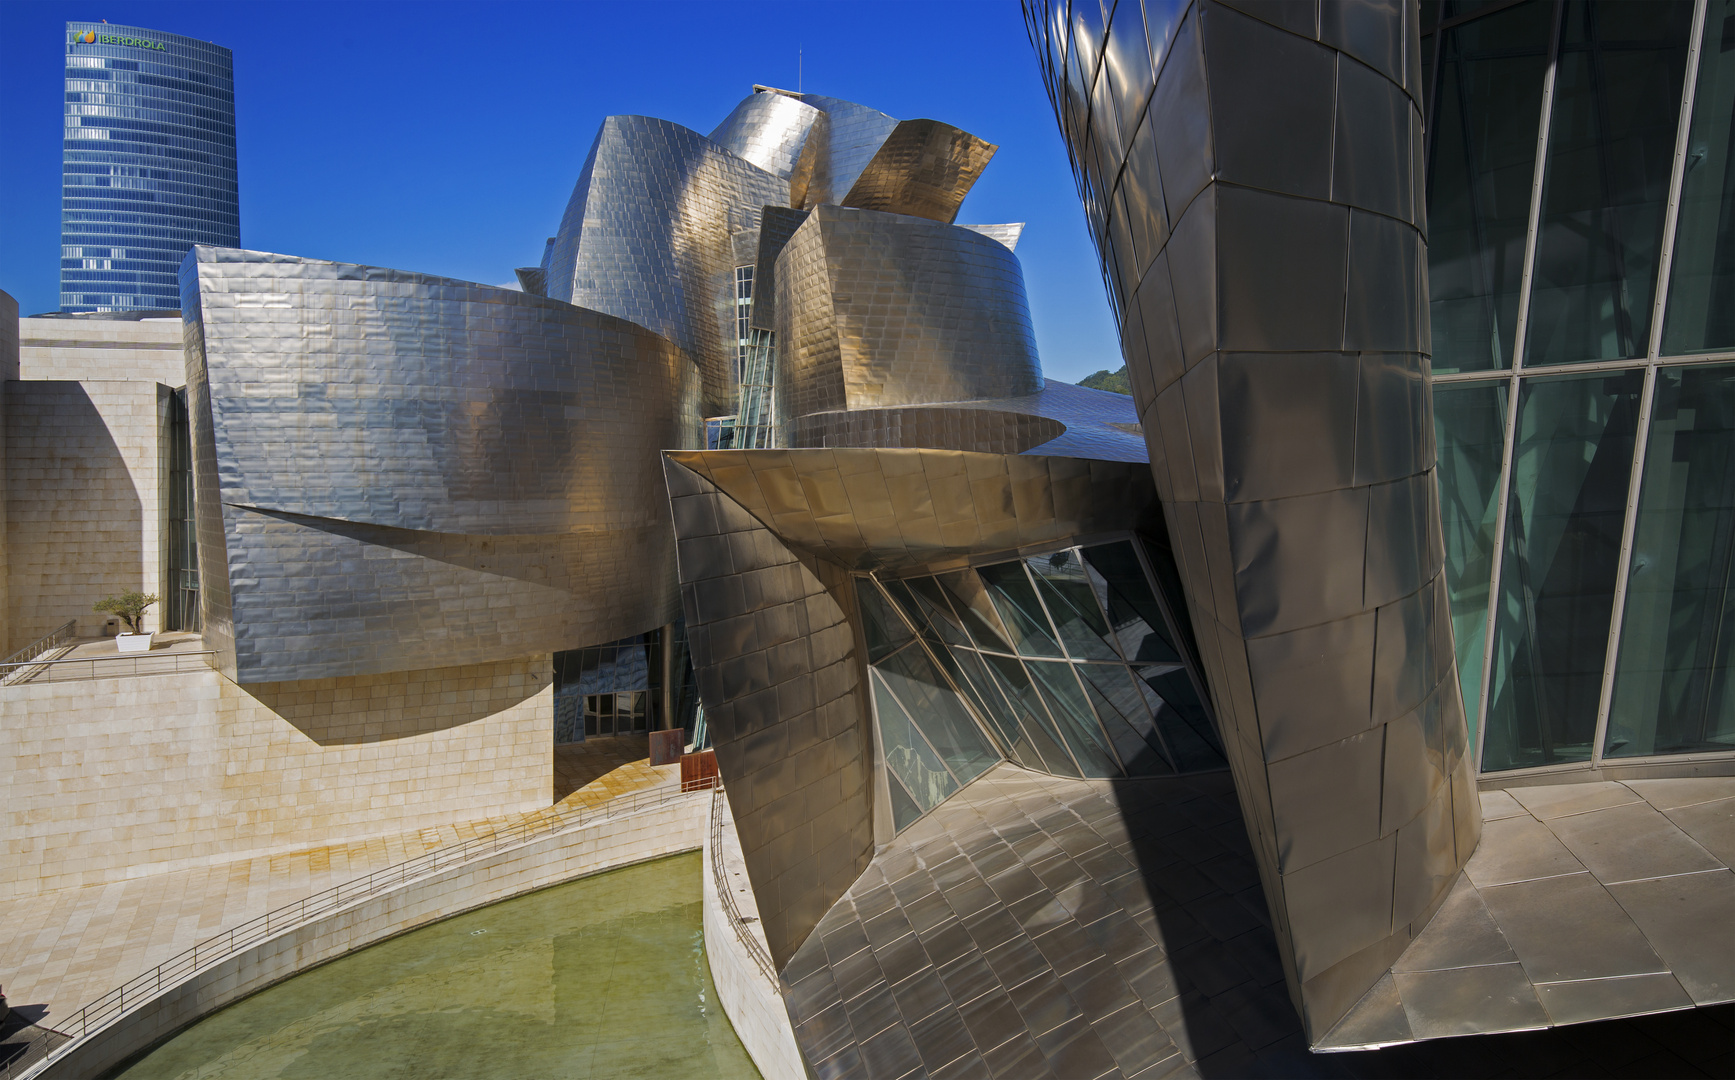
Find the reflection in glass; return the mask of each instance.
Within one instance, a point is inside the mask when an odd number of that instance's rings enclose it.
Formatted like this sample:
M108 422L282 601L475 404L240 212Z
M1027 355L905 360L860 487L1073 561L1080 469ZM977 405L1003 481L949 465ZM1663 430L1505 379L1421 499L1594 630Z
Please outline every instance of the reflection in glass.
M964 623L975 647L986 650L1010 653L1014 651L1008 641L980 580L975 573L966 571L940 575L935 579L950 601L953 608Z
M1442 386L1433 392L1441 520L1444 538L1446 582L1462 693L1469 725L1469 744L1476 745L1479 706L1508 392L1508 383Z
M1131 544L1124 541L1085 549L1084 557L1104 581L1109 616L1127 657L1135 661L1180 662L1180 656L1167 634L1164 620Z
M1630 4L1567 0L1564 13L1525 348L1526 366L1644 356L1648 346L1657 264L1671 173L1693 6L1692 0L1659 0Z
M1605 376L1529 380L1522 386L1498 598L1483 769L1489 771L1588 759L1594 733L1620 547L1642 373L1633 371Z
M985 771L1000 758L966 710L955 692L947 685L924 652L917 648L908 648L889 657L876 670L960 784L967 783Z
M1012 634L1019 655L1056 657L1064 655L1049 628L1047 620L1022 566L1015 562L980 567L977 571L1005 625Z
M1661 351L1665 356L1735 348L1735 136L1735 13L1735 0L1711 0L1705 21L1684 172Z
M1127 669L1119 664L1080 664L1077 670L1089 697L1129 775L1163 775L1174 771L1170 763L1172 759L1156 730L1145 702Z
M1020 661L1012 657L984 654L982 658L1000 690L1016 712L1050 773L1065 776L1081 776L1079 768L1065 748L1061 746L1048 712Z
M874 668L872 682L875 711L879 724L886 767L908 792L924 814L959 788L959 784L945 767L939 756L917 730L901 703L889 692L882 673Z
M1048 612L1069 655L1075 658L1119 660L1119 655L1111 643L1112 639L1100 607L1096 587L1075 550L1067 549L1047 555L1033 557L1026 560Z
M1201 703L1192 680L1180 665L1152 665L1138 669L1138 684L1155 718L1157 729L1178 770L1184 772L1225 767L1226 761L1217 733Z
M1534 162L1553 5L1531 1L1443 32L1437 89L1428 130L1432 143L1428 168L1429 280L1434 372L1442 373L1511 367L1534 171Z
M1735 660L1735 375L1735 366L1658 370L1604 755L1626 756L1735 749L1735 686L1730 682Z
M879 591L866 582L858 590L864 639L867 646L869 664L876 664L888 655L908 643L912 635L898 615L887 607Z
M1123 774L1116 758L1110 749L1069 663L1058 661L1027 661L1037 688L1054 719L1066 744L1086 777L1113 777Z

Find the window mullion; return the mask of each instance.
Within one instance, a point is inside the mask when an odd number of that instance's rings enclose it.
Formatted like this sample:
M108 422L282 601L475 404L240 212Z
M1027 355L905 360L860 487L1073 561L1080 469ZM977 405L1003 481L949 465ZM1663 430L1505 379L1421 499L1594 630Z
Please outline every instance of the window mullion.
M1671 274L1679 211L1685 176L1685 162L1691 134L1692 119L1704 26L1707 15L1708 0L1696 0L1687 56L1674 156L1660 252L1649 339L1646 355L1653 363L1659 354ZM1606 717L1608 697L1606 686L1599 721ZM1648 377L1646 391L1648 400L1650 382ZM1630 519L1627 534L1630 538ZM1632 509L1629 504L1629 520Z

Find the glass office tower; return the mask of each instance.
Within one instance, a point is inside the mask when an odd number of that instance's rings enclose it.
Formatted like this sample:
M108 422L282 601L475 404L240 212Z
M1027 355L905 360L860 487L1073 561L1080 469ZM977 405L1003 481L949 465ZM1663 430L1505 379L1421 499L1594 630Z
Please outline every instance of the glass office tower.
M99 23L66 23L66 50L61 307L63 311L179 310L179 263L194 244L239 245L236 150L231 52L213 44L157 31Z

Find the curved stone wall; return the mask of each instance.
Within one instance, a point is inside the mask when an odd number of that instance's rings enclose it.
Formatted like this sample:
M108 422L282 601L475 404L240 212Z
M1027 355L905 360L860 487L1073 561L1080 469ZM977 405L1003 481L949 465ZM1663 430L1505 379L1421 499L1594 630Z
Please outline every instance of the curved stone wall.
M243 683L301 680L477 663L613 640L665 624L678 613L673 553L658 453L665 448L696 445L699 427L698 372L683 351L639 325L546 298L421 274L228 249L197 248L183 275L205 629L226 673Z

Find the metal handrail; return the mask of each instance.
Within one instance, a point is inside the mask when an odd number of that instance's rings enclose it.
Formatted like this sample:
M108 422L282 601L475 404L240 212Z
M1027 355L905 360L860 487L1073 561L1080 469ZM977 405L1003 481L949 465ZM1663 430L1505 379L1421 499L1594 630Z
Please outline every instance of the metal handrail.
M135 675L176 674L185 672L181 659L191 657L206 658L216 655L214 650L197 651L165 651L160 653L114 654L107 653L81 657L65 657L47 660L0 661L0 683L15 684L9 681L22 670L51 669L56 665L90 664L92 670L81 678L92 679L126 674ZM134 664L132 672L97 672L97 665L116 665L129 660ZM203 658L201 663L192 669L211 668L211 661ZM150 663L153 669L140 671L137 666L141 661ZM29 679L18 679L19 684Z
M767 949L747 927L747 919L742 916L727 881L722 853L723 789L719 786L714 788L710 828L710 841L713 878L723 906L737 938L742 941L753 960L775 988L779 985L776 969Z
M406 885L414 880L551 835L575 829L618 814L656 808L676 801L693 792L668 785L591 804L547 810L533 821L520 821L488 834L443 847L330 888L274 910L199 943L103 995L31 1041L31 1047L55 1034L70 1039L16 1075L21 1080L36 1076L91 1037L109 1029L129 1011L137 1009L217 963L268 938L288 932L339 909ZM0 1080L13 1080L10 1066L0 1066ZM17 1060L29 1060L33 1054L27 1049Z
M46 635L34 641L0 661L0 667L21 664L31 660L52 649L60 647L72 638L76 625L76 620L69 620Z

